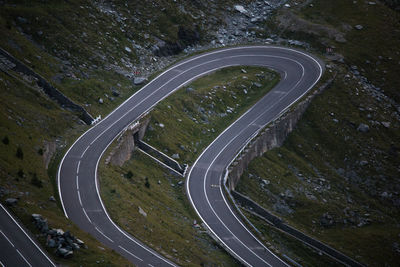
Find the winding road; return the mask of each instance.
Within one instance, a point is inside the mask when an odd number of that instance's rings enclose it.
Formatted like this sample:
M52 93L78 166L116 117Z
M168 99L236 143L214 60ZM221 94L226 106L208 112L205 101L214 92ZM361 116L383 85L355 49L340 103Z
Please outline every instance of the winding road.
M221 188L223 171L243 145L258 131L291 105L315 85L322 75L323 65L319 60L303 52L288 48L269 46L249 46L223 49L191 57L169 68L133 95L105 118L78 138L65 155L60 164L58 172L58 188L65 215L83 230L88 232L105 245L113 249L138 266L177 266L148 247L117 226L110 218L100 197L97 169L103 153L116 137L128 125L176 90L194 79L223 67L238 65L255 65L269 67L281 73L282 78L276 87L272 90L222 133L203 152L192 167L187 179L186 188L190 201L197 213L209 229L228 251L243 263L250 266L282 266L286 265L251 234L232 210L225 198Z

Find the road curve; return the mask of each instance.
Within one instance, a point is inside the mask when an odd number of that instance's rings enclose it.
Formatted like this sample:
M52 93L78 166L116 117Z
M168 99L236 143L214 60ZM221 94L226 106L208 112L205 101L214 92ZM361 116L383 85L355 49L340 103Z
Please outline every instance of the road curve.
M265 248L242 224L232 211L225 199L220 188L210 185L221 185L222 172L240 148L252 135L313 87L321 76L323 69L322 65L318 60L303 52L287 48L268 46L250 46L244 47L228 48L207 53L189 58L173 66L161 74L133 95L101 121L78 138L63 157L58 170L58 186L61 203L66 216L105 245L115 250L138 266L175 266L175 264L161 256L121 229L110 218L100 197L97 175L98 164L105 150L125 127L137 119L163 99L182 86L199 77L220 68L237 65L256 65L269 67L280 72L283 78L276 87L218 137L200 156L190 171L186 185L188 196L197 213L215 235L227 248L234 255L246 264L254 266L281 265L285 264Z

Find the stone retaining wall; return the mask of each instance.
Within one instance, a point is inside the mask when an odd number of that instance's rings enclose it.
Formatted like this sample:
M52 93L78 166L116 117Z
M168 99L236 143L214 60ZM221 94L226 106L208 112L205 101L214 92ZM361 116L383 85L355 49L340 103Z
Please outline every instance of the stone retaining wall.
M229 176L228 175L227 185L229 190L233 191L238 183L242 174L252 160L257 157L261 156L270 149L281 146L289 134L294 128L296 124L300 119L314 97L319 94L329 86L330 86L334 78L332 78L325 83L311 94L292 108L288 109L284 114L271 123L256 136L238 156L228 168Z
M0 47L0 56L5 57L10 63L11 69L25 74L36 78L38 86L42 88L45 94L50 98L54 100L62 107L78 113L78 115L86 124L90 125L94 118L81 106L75 103L54 87L50 84L41 76L35 72L23 63L21 62L6 51Z

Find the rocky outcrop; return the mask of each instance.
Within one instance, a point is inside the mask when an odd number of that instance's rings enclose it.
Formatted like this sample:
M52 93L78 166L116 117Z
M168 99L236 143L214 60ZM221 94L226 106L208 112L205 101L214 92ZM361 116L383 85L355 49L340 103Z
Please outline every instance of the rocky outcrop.
M239 181L240 177L253 159L260 156L271 149L282 145L288 135L293 129L307 108L313 98L320 93L331 84L334 78L332 78L325 83L293 108L287 110L286 112L260 132L247 146L231 165L228 169L229 173L227 185L230 190L234 190Z
M150 121L150 117L146 114L137 121L128 126L125 130L117 139L117 143L106 160L106 164L111 163L112 165L121 166L128 160L130 159L134 150L135 146L135 142L142 139L145 133L147 127Z
M192 29L182 26L180 26L178 32L178 40L175 42L167 42L160 40L159 39L158 44L153 47L153 53L157 56L168 56L178 54L182 51L187 47L195 44L199 42L200 40L200 34L198 30L196 29Z
M55 253L58 257L68 258L72 257L74 253L72 252L82 248L86 248L85 243L81 240L72 235L69 231L64 232L62 229L54 229L56 228L51 229L49 228L47 220L43 218L41 214L32 214L32 220L37 229L42 233L42 235L46 237L46 246L52 248L56 248Z

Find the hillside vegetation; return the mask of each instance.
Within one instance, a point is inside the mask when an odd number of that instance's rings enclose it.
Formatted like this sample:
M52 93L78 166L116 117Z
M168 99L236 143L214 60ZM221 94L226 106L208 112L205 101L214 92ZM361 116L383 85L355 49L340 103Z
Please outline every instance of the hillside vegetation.
M399 219L400 159L398 154L400 139L399 79L400 67L400 14L380 2L350 1L320 1L316 0L294 8L287 8L279 11L274 19L268 23L270 30L288 38L293 38L309 43L311 48L327 57L327 72L338 73L330 88L314 100L294 131L281 148L274 149L255 159L242 177L237 189L281 217L287 222L365 264L376 266L388 265L396 266L400 258L399 241ZM333 47L333 54L325 54L325 47ZM298 256L293 256L299 263L304 261ZM281 250L288 249L282 244Z

